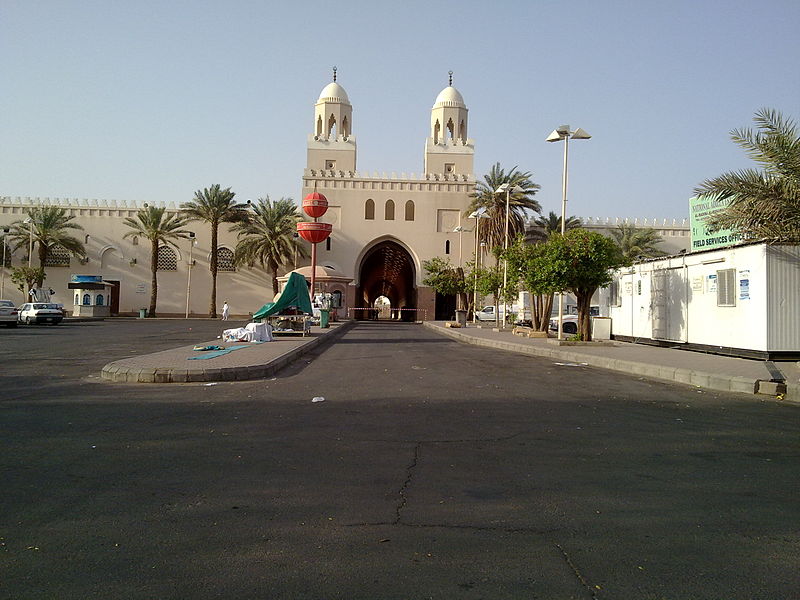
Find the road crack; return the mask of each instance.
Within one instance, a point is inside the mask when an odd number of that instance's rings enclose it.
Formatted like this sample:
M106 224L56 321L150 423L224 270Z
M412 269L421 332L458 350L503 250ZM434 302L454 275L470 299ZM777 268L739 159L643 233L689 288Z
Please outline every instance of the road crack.
M555 546L557 547L565 561L572 571L582 586L584 586L590 594L593 600L599 599L596 593L596 589L592 587L580 571L577 566L563 547L559 544L555 542Z
M413 459L406 469L406 478L399 491L399 502L396 508L393 524L396 525L400 523L401 513L407 502L406 490L407 490L413 477L413 472L417 465L422 444L422 442L417 442L414 448Z

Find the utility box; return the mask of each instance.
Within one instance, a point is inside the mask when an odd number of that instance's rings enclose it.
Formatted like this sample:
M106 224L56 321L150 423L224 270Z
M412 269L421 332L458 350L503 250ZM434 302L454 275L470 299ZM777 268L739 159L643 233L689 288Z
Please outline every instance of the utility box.
M592 329L592 340L611 340L612 324L612 319L609 317L591 317Z

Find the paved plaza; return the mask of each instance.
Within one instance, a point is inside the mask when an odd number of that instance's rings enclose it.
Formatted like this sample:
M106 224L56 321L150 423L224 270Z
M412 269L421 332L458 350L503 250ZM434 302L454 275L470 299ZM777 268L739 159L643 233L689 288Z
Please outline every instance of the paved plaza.
M224 325L210 320L111 321L0 330L3 494L0 498L0 598L324 598L771 599L797 596L800 510L796 489L800 468L799 405L769 397L665 382L563 360L465 344L417 324L360 323L299 356L271 376L245 381L150 384L106 381L99 375L106 364L216 339Z

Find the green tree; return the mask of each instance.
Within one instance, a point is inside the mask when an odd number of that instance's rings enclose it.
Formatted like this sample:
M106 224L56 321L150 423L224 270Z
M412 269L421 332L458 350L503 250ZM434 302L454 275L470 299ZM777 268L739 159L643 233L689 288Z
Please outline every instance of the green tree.
M83 258L86 250L80 240L71 235L72 231L84 229L79 225L72 222L75 217L67 215L66 208L54 206L34 206L27 212L30 223L19 220L12 223L9 238L15 250L21 247L28 247L32 236L33 245L38 254L40 271L35 283L37 287L41 287L46 276L44 269L48 257L56 247L62 247L72 255Z
M449 260L438 257L423 261L422 265L427 277L423 278L423 285L430 287L440 294L456 296L459 309L468 310L469 303L468 296L472 279L466 275L463 267L453 267Z
M526 211L541 212L541 206L534 196L541 186L533 182L531 173L518 171L516 166L507 173L497 162L481 181L477 182L473 198L467 212L467 215L480 208L485 208L489 216L480 228L480 241L486 241L489 248L503 247L505 238L506 206L506 192L496 192L500 185L507 183L511 186L519 186L524 192L509 194L509 243L525 230Z
M158 286L157 278L158 250L161 245L171 245L177 247L175 240L188 238L189 231L182 228L187 224L187 219L179 213L172 213L165 217L166 207L145 206L145 208L138 210L135 218L125 217L124 224L131 229L123 235L124 239L136 236L148 239L151 243L151 258L150 262L151 274L151 291L149 311L147 317L152 318L156 317L156 310Z
M216 301L218 262L218 231L221 223L237 223L247 219L246 204L239 204L234 201L235 193L229 188L221 189L220 184L215 184L208 188L196 191L192 201L181 204L181 209L189 220L203 221L210 224L211 234L211 242L210 269L212 281L209 310L209 317L216 318Z
M527 232L527 239L534 242L539 242L546 241L552 233L561 233L561 216L552 211L546 216L540 216L532 220L532 226ZM565 225L565 230L569 230L582 227L582 222L580 218L573 216L568 216Z
M794 122L773 109L763 108L756 113L753 119L757 126L757 132L749 128L733 130L730 135L733 141L742 148L762 169L751 168L727 173L703 182L694 190L697 195L727 201L727 207L713 217L707 225L715 229L726 228L737 230L749 238L794 242L800 241L800 135Z
M645 227L638 227L633 224L628 223L624 223L619 225L610 232L613 239L617 245L625 259L630 262L640 258L650 258L667 255L657 247L663 240L661 236L653 228Z
M16 285L17 289L27 298L29 297L29 291L39 282L39 288L47 276L41 267L32 267L22 266L12 268L11 277L12 283Z
M523 288L531 294L531 324L533 329L537 331L547 331L552 310L554 293L561 290L548 276L547 265L542 265L548 250L545 242L533 244L526 243L520 236L505 254L508 260L509 277L513 277L514 281L519 281ZM561 235L556 232L549 235Z
M253 266L258 263L272 274L273 293L278 294L278 272L279 268L290 264L295 256L307 257L309 252L296 234L297 223L304 220L292 198L283 198L273 202L267 197L252 205L252 212L247 219L236 223L231 230L237 232L238 239L234 257L235 264Z
M582 340L591 341L590 312L591 297L597 289L608 284L612 281L611 271L625 264L625 260L614 241L600 234L580 229L574 229L563 235L554 233L545 244L531 246L527 253L517 266L525 283L532 289L543 292L560 291L569 291L575 295L578 307L578 330Z

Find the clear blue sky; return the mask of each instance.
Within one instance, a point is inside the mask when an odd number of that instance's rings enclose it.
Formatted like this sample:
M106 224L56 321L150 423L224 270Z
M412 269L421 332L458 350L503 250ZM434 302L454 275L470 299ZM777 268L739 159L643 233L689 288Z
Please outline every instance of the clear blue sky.
M800 115L800 4L797 0L729 1L441 1L165 2L106 0L58 1L0 0L0 195L121 199L154 202L186 202L197 189L216 183L233 188L240 200L287 196L299 200L307 134L313 131L313 105L335 66L353 105L353 131L357 138L359 171L421 172L431 107L450 69L470 111L470 135L476 142L476 175L483 176L494 162L529 171L542 188L538 197L545 211L560 211L562 146L543 142L549 132L562 123L586 129L594 138L570 144L570 213L582 216L684 218L692 188L703 179L750 163L728 137L731 129L750 125L755 110L770 106L797 120Z

